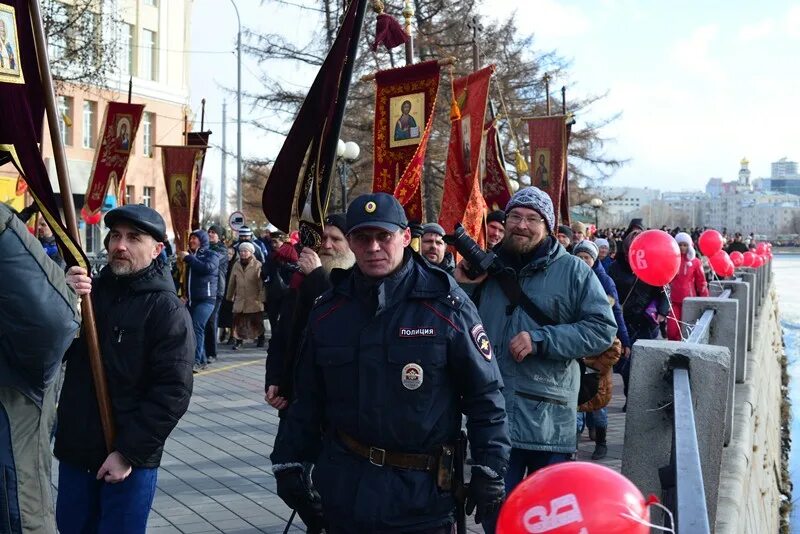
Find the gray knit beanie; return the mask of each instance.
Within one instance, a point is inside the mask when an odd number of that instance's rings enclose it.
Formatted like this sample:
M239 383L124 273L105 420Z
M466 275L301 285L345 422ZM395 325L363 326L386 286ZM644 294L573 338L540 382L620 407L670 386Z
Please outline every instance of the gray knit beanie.
M512 196L505 209L507 215L514 207L524 207L534 210L542 216L548 229L548 233L552 233L555 225L555 216L552 201L548 194L534 186L530 186L519 190Z
M573 247L573 255L577 255L580 251L588 254L592 257L593 261L597 260L599 253L597 245L593 242L589 240L584 240L579 243Z

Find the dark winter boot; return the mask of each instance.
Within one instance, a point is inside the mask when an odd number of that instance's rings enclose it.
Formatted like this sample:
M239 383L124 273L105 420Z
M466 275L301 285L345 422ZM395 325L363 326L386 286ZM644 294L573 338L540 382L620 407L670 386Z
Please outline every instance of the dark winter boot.
M596 432L595 427L589 427L589 437L591 441L596 441Z
M591 457L592 460L599 460L605 458L607 455L607 449L606 438L607 428L596 427L595 431L596 437L596 446L594 451Z
M257 346L259 348L263 348L265 344L265 335L263 334L259 336L258 335L256 347Z

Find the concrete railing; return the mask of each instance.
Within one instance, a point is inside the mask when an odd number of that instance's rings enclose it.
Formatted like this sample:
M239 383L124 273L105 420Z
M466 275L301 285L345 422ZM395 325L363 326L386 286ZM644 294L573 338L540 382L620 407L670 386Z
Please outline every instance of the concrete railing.
M656 493L676 514L679 534L701 533L778 532L781 481L772 474L781 472L780 425L781 391L781 367L772 347L780 347L780 328L771 291L771 267L769 263L759 268L738 269L734 280L710 283L711 298L686 298L683 304L684 342L654 340L639 341L633 346L622 465L622 473L634 482L644 494ZM757 428L777 416L779 422L771 429ZM696 514L705 509L708 517L700 521L685 515ZM688 446L700 462L686 462ZM693 413L679 399L690 395ZM696 436L686 437L686 428L696 428ZM761 498L748 503L752 493L761 493ZM703 499L705 506L697 507L693 499ZM676 419L693 418L693 426ZM769 466L770 476L763 476L763 467ZM753 435L763 443L755 444Z

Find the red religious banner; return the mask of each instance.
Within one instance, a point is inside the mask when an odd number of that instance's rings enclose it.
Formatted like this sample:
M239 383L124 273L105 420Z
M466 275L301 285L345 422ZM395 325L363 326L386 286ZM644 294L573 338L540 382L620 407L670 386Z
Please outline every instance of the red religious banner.
M495 119L491 119L487 124L485 154L485 164L482 185L483 196L489 210L495 210L504 209L512 194L509 184Z
M393 194L400 200L410 221L422 222L423 212L420 182L428 140L432 126L439 81L439 65L435 60L394 69L378 72L375 79L377 86L374 137L374 148L373 191Z
M129 158L133 147L133 143L144 108L143 104L132 104L112 101L108 103L104 116L98 148L96 152L92 171L88 183L84 207L87 212L93 214L97 213L103 205L109 185L113 183L116 190L123 182ZM115 191L119 194L124 195L124 191Z
M565 219L560 208L565 194L566 182L568 136L567 117L560 115L528 119L531 162L530 166L533 185L548 193L553 203L555 217Z
M486 212L486 204L480 189L480 160L490 79L495 67L491 65L464 77L453 81L454 97L460 109L461 117L452 121L439 224L448 232L452 232L455 224L461 222L467 233L471 236L483 247L485 243L485 235L483 222Z
M175 238L176 250L181 251L188 249L188 239L191 231L192 211L194 203L194 194L197 172L204 153L205 147L188 146L161 146L163 170L171 219Z
M202 148L202 155L198 167L194 191L194 203L193 207L191 228L196 229L200 228L200 201L202 182L202 175L205 156L209 138L211 131L201 131L199 132L189 132L187 135L187 145Z

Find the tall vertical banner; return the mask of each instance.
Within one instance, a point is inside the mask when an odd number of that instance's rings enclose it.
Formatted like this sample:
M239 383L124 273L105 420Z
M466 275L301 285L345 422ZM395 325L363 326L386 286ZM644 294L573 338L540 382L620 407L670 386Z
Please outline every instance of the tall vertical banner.
M181 251L188 250L188 239L191 231L192 213L194 202L194 195L197 172L204 152L204 148L189 146L161 146L163 170L170 214L175 238L176 250Z
M487 124L486 134L485 163L482 187L483 194L488 210L503 210L511 197L512 192L510 188L498 132L496 125L496 119L490 119Z
M202 155L198 167L194 191L194 203L192 211L191 229L200 229L200 202L202 182L202 175L205 156L209 138L211 131L202 131L200 132L188 132L187 137L187 145L191 146L195 146L202 149ZM226 199L221 199L223 203Z
M113 101L108 103L104 116L98 147L95 154L92 172L90 176L85 197L84 210L91 214L96 214L102 207L109 187L112 183L117 194L124 195L124 191L116 191L123 184L128 162L133 149L133 142L135 138L144 108L144 104L131 104Z
M427 146L433 122L440 75L440 68L436 60L378 72L375 79L377 85L374 132L373 183L373 192L383 192L395 195L403 206L410 221L422 222L423 214L421 179Z
M455 98L461 113L461 118L452 121L442 203L439 220L439 224L448 232L452 232L455 224L461 222L467 232L483 247L485 246L484 218L486 213L486 204L480 186L480 157L482 146L489 85L494 66L488 66L465 77L454 80L453 85Z
M33 198L62 248L61 253L68 265L88 266L88 261L79 246L69 235L60 217L58 204L40 153L39 145L41 141L44 113L44 94L34 41L28 0L0 0L0 162L11 162L24 179ZM63 198L63 202L72 202L71 198Z
M531 157L530 170L533 185L548 193L553 203L555 216L564 219L561 209L566 185L567 156L568 136L567 117L560 115L528 118L530 150Z

